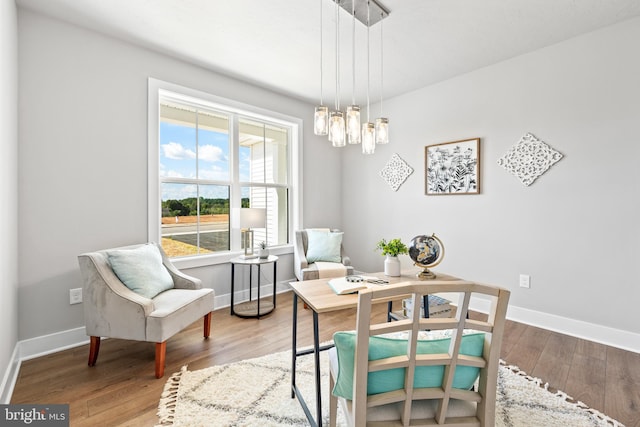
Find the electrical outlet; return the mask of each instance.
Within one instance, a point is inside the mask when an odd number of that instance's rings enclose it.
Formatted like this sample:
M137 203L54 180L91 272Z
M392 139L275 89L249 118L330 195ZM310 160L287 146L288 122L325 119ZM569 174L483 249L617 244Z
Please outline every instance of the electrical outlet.
M77 304L82 303L82 288L76 288L74 289L70 289L69 294L69 300L71 305L73 304Z
M520 274L519 279L519 284L521 288L530 288L530 275Z

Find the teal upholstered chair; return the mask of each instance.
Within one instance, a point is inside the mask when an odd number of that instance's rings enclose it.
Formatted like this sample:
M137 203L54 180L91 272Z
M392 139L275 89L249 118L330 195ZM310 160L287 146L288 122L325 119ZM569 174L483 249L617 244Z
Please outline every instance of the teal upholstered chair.
M175 268L159 245L154 243L98 251L79 255L78 259L83 280L84 312L86 332L90 337L89 366L94 366L98 356L101 337L107 337L156 343L155 364L155 374L158 379L164 375L166 347L166 341L171 337L200 318L204 318L204 337L208 338L210 334L211 314L214 307L214 290L203 287L199 279L185 275Z

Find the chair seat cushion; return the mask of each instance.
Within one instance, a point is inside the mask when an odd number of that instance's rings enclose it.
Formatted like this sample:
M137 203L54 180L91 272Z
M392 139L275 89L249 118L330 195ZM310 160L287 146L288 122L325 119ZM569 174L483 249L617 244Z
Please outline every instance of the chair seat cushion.
M351 400L353 391L354 363L356 336L355 332L336 332L334 338L338 360L338 373L335 386L333 390L334 395ZM375 372L368 373L367 394L371 395L387 392L404 388L405 368L397 368ZM407 340L380 336L371 336L369 340L369 360L376 360L406 354L407 350ZM441 387L444 370L444 365L422 366L416 368L414 379L414 388ZM472 333L463 335L461 342L460 354L475 356L481 356L483 352L485 333ZM479 368L457 365L452 387L460 389L470 389L479 375ZM445 354L449 352L450 338L439 339L423 339L418 341L417 354Z
M108 251L108 259L114 272L125 286L142 296L151 299L160 293L174 287L174 282L169 272L163 264L162 257L157 247L152 244L146 244L134 249L121 249Z
M209 288L203 288L194 290L188 289L171 289L161 293L153 299L154 309L147 318L146 335L147 341L156 342L163 342L178 332L182 330L214 309L214 291Z

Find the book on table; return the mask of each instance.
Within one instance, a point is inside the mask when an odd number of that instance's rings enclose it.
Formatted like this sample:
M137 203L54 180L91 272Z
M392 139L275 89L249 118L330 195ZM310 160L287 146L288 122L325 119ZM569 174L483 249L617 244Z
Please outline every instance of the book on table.
M328 280L328 284L336 294L343 295L355 293L363 289L367 289L373 286L387 284L388 281L371 276L347 276L343 277L335 278Z

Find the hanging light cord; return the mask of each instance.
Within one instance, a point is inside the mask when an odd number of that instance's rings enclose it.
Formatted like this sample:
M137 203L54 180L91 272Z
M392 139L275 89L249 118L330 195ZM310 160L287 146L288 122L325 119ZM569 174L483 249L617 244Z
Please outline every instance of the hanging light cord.
M384 51L383 46L383 19L384 15L381 12L380 29L380 67L380 117L382 117L382 113L383 109L382 107L383 101L383 81L384 83L383 74L384 63L383 56Z
M355 105L355 22L356 18L355 13L356 15L355 8L355 0L352 0L352 14L353 18L352 23L352 105Z
M370 84L370 4L369 0L367 2L367 122L370 123L370 117L369 113L370 107L369 88Z
M323 30L323 10L322 6L324 0L319 0L320 6L320 93L320 105L323 106Z
M336 107L336 111L340 111L340 101L339 97L340 92L339 71L339 16L340 0L336 0L336 97L335 101Z

